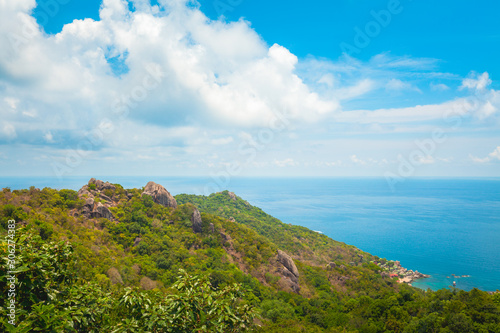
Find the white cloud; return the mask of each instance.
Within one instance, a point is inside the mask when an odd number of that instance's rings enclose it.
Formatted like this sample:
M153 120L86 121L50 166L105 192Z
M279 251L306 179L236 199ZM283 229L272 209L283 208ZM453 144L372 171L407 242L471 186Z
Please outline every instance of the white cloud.
M447 163L451 163L454 159L453 157L443 158L439 158L439 157L435 159L441 162Z
M335 84L335 80L334 76L330 73L328 73L321 76L321 78L316 82L319 83L324 84L329 88L333 88Z
M352 155L351 154L350 159L353 163L361 165L365 165L367 164L366 161L363 160L358 158L356 155Z
M5 1L0 1L0 70L5 74L0 80L6 87L0 94L0 98L12 109L19 108L19 101L23 101L24 116L35 120L30 126L44 132L65 129L82 133L95 127L102 118L109 118L116 123L116 106L118 100L125 100L131 105L129 117L140 127L142 122L170 128L185 125L256 127L266 126L275 113L285 110L299 121L313 121L321 119L324 115L340 109L337 99L322 97L306 84L294 73L298 58L280 45L268 46L246 21L231 22L211 21L198 9L187 5L185 1L161 1L166 10L159 11L142 1L135 12L129 12L127 2L119 0L105 0L101 6L99 22L91 19L77 20L64 26L63 30L55 36L42 34L35 20L30 14L37 2L22 0L17 6ZM144 90L144 82L151 82L146 67L154 63L164 75L153 89ZM118 76L113 74L110 58L123 62L128 71ZM13 121L25 122L20 113Z
M346 100L355 98L366 94L371 91L375 89L376 85L374 81L370 79L363 79L355 84L355 85L337 89L336 94L339 100Z
M54 139L52 134L49 130L49 132L47 132L44 136L45 141L49 143L53 143L54 141Z
M436 68L439 60L430 58L421 58L399 57L393 56L388 53L382 53L372 57L369 62L374 65L379 67L396 68L402 68L414 70L431 70Z
M2 136L8 140L11 140L16 138L17 136L16 130L13 124L5 122L2 123L0 127L1 131L0 132L1 136Z
M386 83L385 87L387 90L402 91L406 90L422 92L418 88L407 82L404 82L398 79L393 78Z
M10 97L5 97L4 100L4 102L8 105L11 110L11 111L15 112L17 111L17 107L20 101L18 99Z
M430 155L422 156L423 155L418 155L418 159L417 163L425 165L426 164L434 164L435 162L435 161L434 157Z
M450 87L445 84L441 83L438 84L434 83L431 82L430 85L431 90L434 91L446 91L450 89Z
M500 147L499 145L496 149L487 156L483 158L476 157L472 155L469 155L469 158L473 161L477 163L486 163L491 162L496 160L500 160Z
M14 163L22 155L37 154L64 162L66 154L79 147L96 128L105 134L85 157L89 165L101 166L110 161L120 168L128 165L127 161L139 161L128 170L150 171L140 167L142 161L155 160L161 163L143 163L148 169L152 164L178 166L182 172L187 169L227 166L228 161L241 160L243 164L260 168L302 167L319 156L328 156L328 161L309 164L318 168L332 167L327 171L362 169L372 171L395 163L391 157L407 148L403 143L408 134L430 133L442 124L447 114L462 116L463 122L471 121L459 130L477 130L476 124L494 124L500 105L500 92L489 88L491 81L488 74L472 75L464 80L461 89L471 96L436 104L425 104L425 96L418 96L420 105L405 94L432 81L441 83L429 86L435 91L448 90L449 80L457 80L457 75L437 72L438 60L393 56L387 53L375 56L366 63L350 57L334 61L298 58L283 46L267 44L247 21L227 22L209 20L199 9L181 0L161 0L162 7L151 6L147 0L133 1L138 11L130 12L126 0L104 0L98 20L75 20L56 35L43 34L31 15L36 0L0 1L0 142ZM273 130L269 145L258 135L269 129L270 121L279 112L287 113L289 123L283 131ZM443 160L426 157L420 162L429 164ZM335 144L320 144L333 138L343 139ZM366 138L362 145L356 146L357 136ZM389 99L388 95L402 95L401 99ZM235 148L244 145L243 153ZM384 141L372 140L384 136Z
M332 116L337 122L346 123L379 124L389 123L400 124L404 123L421 122L436 120L440 120L445 124L451 119L459 117L465 118L466 116L471 115L478 119L483 120L496 114L500 107L500 91L492 90L479 95L474 95L469 97L461 98L439 104L420 105L403 108L380 109L372 110L363 110L343 111Z
M233 137L226 137L222 138L218 138L214 139L211 140L211 144L216 145L225 145L230 143L234 141Z
M299 164L294 159L290 158L287 158L283 160L274 160L273 164L279 167L297 166Z
M486 89L492 82L487 72L481 73L483 74L472 73L469 78L464 79L460 88L461 89L467 88L468 89L481 91Z

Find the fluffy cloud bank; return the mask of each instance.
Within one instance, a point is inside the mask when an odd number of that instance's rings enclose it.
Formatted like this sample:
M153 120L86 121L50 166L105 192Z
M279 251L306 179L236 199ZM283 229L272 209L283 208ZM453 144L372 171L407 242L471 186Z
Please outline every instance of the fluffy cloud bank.
M300 120L314 120L340 107L334 99L323 99L311 89L294 73L298 59L285 48L276 44L269 47L245 20L229 23L209 20L201 11L178 0L160 1L161 6L152 6L136 1L136 11L130 11L127 2L122 0L104 0L100 12L100 20L76 20L54 36L44 34L30 13L36 5L35 0L0 0L0 107L2 118L0 139L7 140L34 141L36 136L56 142L95 128L103 118L113 120L126 113L127 119L136 123L147 123L169 128L184 125L211 124L215 126L257 127L267 126L276 112L285 112Z
M247 21L227 22L210 20L197 8L183 0L162 0L156 7L143 0L132 1L136 10L130 10L128 2L123 0L103 0L99 20L78 20L66 25L57 35L46 35L31 14L37 4L35 0L0 0L0 144L3 150L0 155L0 166L9 164L14 175L19 165L43 165L48 169L57 164L70 173L81 166L90 173L106 164L111 173L126 164L136 164L122 173L166 171L160 166L143 171L148 161L175 167L182 173L189 168L204 171L218 165L226 165L239 160L254 167L286 169L318 165L329 168L347 166L385 168L401 152L400 136L431 131L449 117L448 128L458 131L477 130L479 124L499 124L500 92L491 88L492 82L487 73L473 74L462 80L453 74L437 72L437 61L433 59L416 59L380 54L365 62L350 58L334 61L309 58L300 60L285 47L264 41ZM432 104L407 102L405 97L412 94L423 99L426 95L424 86L434 91L449 93L448 98ZM382 143L371 139L358 145L351 139L358 135L381 135L387 133L395 136ZM287 129L269 129L280 119ZM340 145L328 142L333 137L346 137ZM430 158L421 163L433 164L435 160ZM455 117L462 121L459 127L455 121ZM452 91L462 95L452 97Z

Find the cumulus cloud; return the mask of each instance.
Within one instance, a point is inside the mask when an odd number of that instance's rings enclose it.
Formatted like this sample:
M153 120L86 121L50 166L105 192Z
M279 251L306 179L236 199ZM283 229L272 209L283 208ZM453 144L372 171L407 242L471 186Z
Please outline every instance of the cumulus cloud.
M313 146L317 139L348 133L352 136L391 132L400 135L419 129L426 131L448 115L469 116L474 121L493 124L500 105L500 92L490 88L491 82L488 73L472 74L463 81L460 89L471 96L459 98L438 104L422 105L406 100L387 99L388 91L408 92L424 86L423 81L446 82L458 79L453 74L436 72L439 60L393 56L388 53L375 56L366 62L347 57L334 61L312 58L300 59L283 46L265 42L246 20L227 22L210 20L194 5L183 0L162 0L154 7L146 0L133 1L136 9L131 12L125 0L103 0L99 20L85 19L66 24L57 35L45 35L31 14L37 4L35 0L0 1L0 143L5 151L2 156L39 155L46 165L55 160L66 164L68 154L85 150L83 157L97 165L96 161L114 162L155 160L170 165L181 165L180 169L221 165L221 161L247 159L257 167L303 167L309 150L324 156L334 149ZM351 151L344 151L346 161L327 161L321 166L380 166L390 163L380 155L376 159L358 157ZM449 89L443 82L429 88L436 91ZM285 129L268 128L278 119ZM283 152L287 158L279 159L270 150Z
M477 163L486 163L494 161L499 161L500 159L500 147L499 145L496 149L487 156L483 158L476 157L472 155L469 156L471 160Z
M285 110L299 120L313 121L340 108L336 99L322 97L306 84L294 73L298 60L288 49L276 44L269 47L250 26L249 22L242 20L228 23L210 20L197 8L177 0L163 0L160 7L137 1L135 11L131 12L125 0L104 0L100 10L100 20L77 20L64 26L61 32L55 35L45 35L30 14L36 4L34 0L0 1L0 72L4 73L0 81L6 88L0 92L0 107L13 111L22 110L9 120L12 124L4 132L14 137L12 126L21 124L27 133L38 132L41 140L48 131L53 135L62 130L73 130L83 135L97 126L102 119L110 119L116 126L124 114L138 125L147 123L166 128L188 125L255 127L267 126L276 113ZM118 74L114 67L124 68Z
M486 89L492 82L487 72L480 74L475 73L471 73L470 77L463 80L460 89L468 89L482 91Z

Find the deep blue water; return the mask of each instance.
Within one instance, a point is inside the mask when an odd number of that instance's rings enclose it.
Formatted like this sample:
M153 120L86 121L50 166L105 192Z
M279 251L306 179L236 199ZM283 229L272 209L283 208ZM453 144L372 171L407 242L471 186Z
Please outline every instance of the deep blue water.
M320 231L336 240L351 244L375 255L393 260L400 260L404 267L433 275L429 278L413 283L417 287L436 289L448 287L455 280L458 288L469 290L475 287L484 290L500 290L500 179L412 179L398 185L393 193L384 179L298 178L235 178L218 189L209 178L123 177L101 177L101 179L120 184L127 188L144 186L149 180L162 184L173 194L186 193L205 194L206 190L215 190L229 189L244 199L285 222L304 226L316 231ZM0 178L0 187L25 188L29 186L78 189L88 181L88 177L74 177L62 180L42 178ZM471 276L467 278L453 278L451 274Z

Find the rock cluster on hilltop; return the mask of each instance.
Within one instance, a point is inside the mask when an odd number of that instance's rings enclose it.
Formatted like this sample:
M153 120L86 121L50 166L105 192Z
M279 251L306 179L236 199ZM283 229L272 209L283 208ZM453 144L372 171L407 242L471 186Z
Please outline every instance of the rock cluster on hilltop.
M166 207L177 208L177 204L176 199L162 186L151 181L147 183L147 184L143 191L142 196L147 195L151 197L155 203L157 203Z
M229 196L229 197L232 201L236 201L237 199L237 197L234 192L228 191L227 190L222 192L217 192L217 194L221 194Z
M300 289L298 277L299 277L299 272L292 258L286 253L284 251L278 250L277 257L277 261L282 265L280 273L287 281L289 285L294 292L299 293Z
M78 196L85 201L81 214L88 218L106 218L110 220L115 219L109 208L117 206L120 200L130 200L133 196L132 194L122 189L118 192L116 186L108 182L104 182L91 177L87 185L84 185L78 192ZM177 208L177 203L174 197L162 186L153 182L149 182L142 193L143 197L145 195L152 197L153 201L166 207Z
M114 192L116 188L113 184L93 178L89 180L88 184L82 187L78 192L79 198L84 198L85 203L82 209L82 214L89 218L106 218L112 220L114 218L109 208L116 206L117 203L110 197L104 193L105 190L109 190Z

